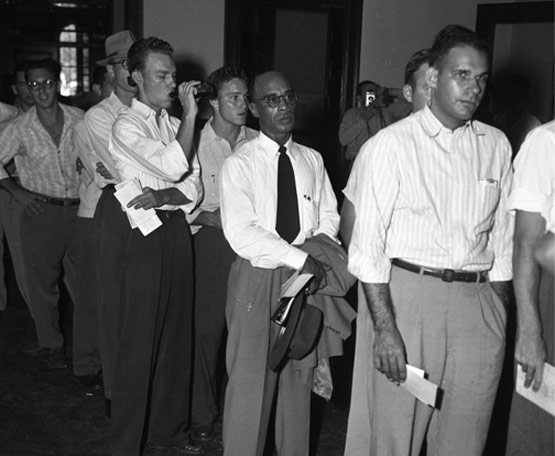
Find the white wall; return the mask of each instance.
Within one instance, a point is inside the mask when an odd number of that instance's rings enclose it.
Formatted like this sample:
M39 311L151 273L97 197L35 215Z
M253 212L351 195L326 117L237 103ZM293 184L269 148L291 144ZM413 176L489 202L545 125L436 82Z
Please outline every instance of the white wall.
M144 37L156 36L169 42L175 50L174 56L178 67L178 78L182 80L187 77L204 78L212 71L223 65L224 43L224 14L225 0L144 0Z

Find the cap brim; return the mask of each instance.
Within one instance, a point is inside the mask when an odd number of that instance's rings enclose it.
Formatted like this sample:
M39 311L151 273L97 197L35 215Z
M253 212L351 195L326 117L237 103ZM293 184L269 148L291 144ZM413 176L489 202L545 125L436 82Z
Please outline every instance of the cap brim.
M107 65L111 63L109 62L118 59L125 59L127 58L127 54L126 53L124 54L119 54L97 61L96 64L100 66L107 66Z

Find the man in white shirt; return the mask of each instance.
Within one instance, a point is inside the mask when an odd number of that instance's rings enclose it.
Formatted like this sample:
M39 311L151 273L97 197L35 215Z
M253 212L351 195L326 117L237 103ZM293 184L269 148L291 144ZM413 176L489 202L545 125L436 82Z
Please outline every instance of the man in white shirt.
M122 108L113 126L109 145L119 177L124 181L137 178L144 192L130 201L126 207L138 209L154 209L163 224L146 236L128 226L123 245L120 303L118 311L119 333L112 392L111 426L112 454L118 456L159 454L165 450L180 454L202 454L202 449L189 443L185 430L188 424L192 347L193 293L193 256L190 232L183 211L191 212L203 196L199 175L200 169L192 148L193 132L197 109L195 98L197 82L184 82L177 86L175 64L172 58L173 50L167 42L151 37L135 42L129 50L127 64L132 80L137 86L137 96L129 107ZM172 118L167 111L177 94L183 108L182 121Z
M347 199L342 214L342 236L349 242L349 269L360 281L355 364L346 449L345 455L369 454L399 456L418 455L425 439L428 455L482 455L504 356L506 312L504 307L510 293L512 221L506 210L511 181L510 144L500 131L472 119L484 93L488 71L487 46L477 35L462 26L447 26L437 35L432 48L433 57L426 75L432 93L428 106L382 131L363 146L344 192ZM425 371L428 379L442 390L441 403L434 408L429 407L398 386L407 379L407 363Z
M282 74L272 71L260 75L254 80L249 107L253 115L259 120L260 132L259 137L242 146L226 160L222 169L220 190L222 223L225 236L238 257L232 266L229 279L226 318L228 326L227 363L229 378L226 391L223 428L224 455L263 455L272 406L276 403L275 438L278 455L308 455L310 390L293 370L291 360L278 373L269 369L270 348L279 331L278 326L270 320L279 305L279 288L294 271L300 269L315 276L310 286L311 294L326 285L324 265L299 248L308 238L319 235L336 240L339 220L335 197L320 154L293 141L292 132L294 126L297 97L290 84Z
M525 374L524 386L537 391L542 384L545 362L553 365L555 360L554 315L555 307L554 296L553 258L551 261L551 272L534 258L534 251L546 233L555 223L555 120L529 132L514 162L515 174L508 207L515 212L514 254L513 259L515 296L517 309L517 334L515 350L515 360ZM524 454L534 456L554 453L554 417L514 392L512 399L506 452L508 456Z
M220 182L220 170L225 160L236 149L246 142L256 137L258 132L245 126L248 113L248 95L247 78L243 69L236 67L222 67L211 73L206 80L209 90L207 96L213 115L207 122L200 134L198 149L198 157L202 170L201 174L204 190L204 198L201 204L188 218L193 236L195 255L195 357L193 373L192 416L192 438L199 441L209 441L212 435L212 426L218 415L218 402L217 393L219 382L217 375L219 355L225 331L225 306L227 291L227 282L231 265L236 256L224 237L221 225L219 192Z
M76 139L79 155L84 167L81 176L79 217L78 222L79 272L79 292L82 296L80 308L74 310L74 334L80 334L74 342L74 355L88 354L89 363L74 363L74 373L84 383L97 382L96 374L101 366L106 404L106 415L110 417L110 405L118 332L118 313L121 267L119 259L122 249L121 240L128 227L128 221L121 218L121 208L113 196L115 184L120 181L109 148L109 141L113 124L120 110L125 106L129 106L138 89L129 85L127 65L127 52L135 40L130 31L126 30L108 36L105 43L106 58L96 63L105 66L114 86L113 92L105 99L88 110L83 121L76 129ZM98 173L99 168L105 171Z

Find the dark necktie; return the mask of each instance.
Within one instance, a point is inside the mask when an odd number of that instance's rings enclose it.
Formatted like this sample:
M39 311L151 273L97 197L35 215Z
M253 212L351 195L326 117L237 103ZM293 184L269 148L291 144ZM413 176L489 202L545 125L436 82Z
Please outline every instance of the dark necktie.
M298 205L297 196L294 173L290 158L286 153L286 147L280 145L279 150L280 154L278 164L277 204L276 225L276 231L283 239L290 243L295 239L300 229Z

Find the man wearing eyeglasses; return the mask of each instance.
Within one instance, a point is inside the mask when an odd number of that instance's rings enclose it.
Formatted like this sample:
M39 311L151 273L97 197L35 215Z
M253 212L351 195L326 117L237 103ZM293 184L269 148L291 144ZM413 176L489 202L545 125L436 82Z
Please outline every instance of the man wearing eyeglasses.
M117 332L118 322L116 310L120 299L119 291L121 270L119 266L122 234L128 230L126 219L121 226L121 208L113 196L115 184L121 181L108 146L113 124L120 110L131 103L138 90L128 84L127 53L135 39L129 30L125 30L108 36L105 42L106 58L96 62L101 66L106 66L108 75L113 79L114 90L108 97L88 110L81 125L76 128L76 142L84 168L81 174L80 205L78 216L79 278L81 299L80 308L74 308L74 333L81 336L74 336L74 373L85 386L99 382L98 374L101 366L106 404L106 415L109 419L115 358L117 347Z
M59 327L59 314L58 305L60 294L58 286L59 279L63 276L71 298L75 302L76 271L75 266L75 229L78 205L78 178L75 166L76 155L73 140L73 126L84 115L81 110L58 103L59 75L59 64L50 59L30 63L26 69L26 80L35 103L34 107L8 124L0 134L0 143L3 147L0 151L0 183L24 210L20 220L21 228L22 250L28 283L28 304L35 323L40 350L36 353L44 356L49 366L55 368L66 368L66 363L63 337ZM19 177L19 183L8 176L3 166L14 158Z
M258 132L245 126L248 113L248 98L247 78L243 69L236 67L222 67L211 73L205 81L208 88L207 98L213 114L200 133L198 148L198 156L201 166L201 175L204 188L204 198L201 204L188 218L191 228L195 252L195 361L193 373L192 416L193 427L191 436L199 442L211 440L213 430L212 426L218 415L217 391L218 387L217 371L219 355L225 331L225 306L229 269L236 256L225 239L221 226L219 193L220 171L224 161L235 150L246 142L256 137Z
M273 71L261 74L254 80L249 107L253 115L259 120L260 132L258 137L239 148L224 164L221 175L221 211L224 234L238 257L231 268L226 311L229 334L227 344L227 365L229 377L225 398L223 437L225 455L263 455L273 403L276 403L275 438L278 455L307 455L309 438L310 388L303 383L289 360L279 373L269 369L270 345L277 337L278 327L270 321L278 305L279 286L296 270L314 274L309 290L312 294L326 285L324 265L299 248L308 238L320 235L336 240L339 222L335 197L320 155L314 150L294 142L292 138L297 102L297 97L289 81L280 73Z

